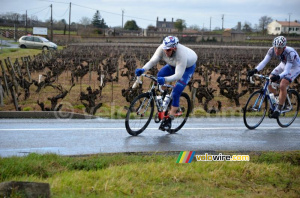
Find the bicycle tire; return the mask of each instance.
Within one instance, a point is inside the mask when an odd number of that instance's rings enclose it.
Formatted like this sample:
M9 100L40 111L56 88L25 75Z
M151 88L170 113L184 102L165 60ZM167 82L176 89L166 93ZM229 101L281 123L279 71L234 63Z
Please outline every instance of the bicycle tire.
M177 133L176 132L178 131L183 127L187 120L191 111L191 102L190 98L188 94L184 92L183 91L180 97L179 108L180 109L181 109L183 113L182 114L181 116L175 117L173 121L172 122L172 126L170 130L167 131L171 134ZM172 107L171 106L172 101L171 99L168 110Z
M285 110L285 109L290 107L290 111L286 112L287 113L282 113L277 119L277 121L278 125L284 128L289 126L293 123L296 118L298 114L299 108L299 102L300 100L299 95L296 91L291 89L290 91L289 89L287 93L288 95L292 105L291 107L289 105L288 99L286 99L285 106L283 106L283 110Z
M251 130L257 128L262 122L265 116L267 111L268 105L267 97L264 97L264 101L262 101L262 105L260 111L257 111L253 105L254 105L256 100L258 99L258 101L256 105L259 105L263 96L261 89L251 94L244 108L243 109L243 120L246 127Z
M143 93L135 98L131 104L127 112L125 122L125 126L128 133L133 136L137 136L145 130L149 124L153 116L154 108L154 101L152 97L151 99L150 98L150 94L148 93ZM136 110L140 108L143 103L142 109L139 110L143 110L145 109L143 108L147 106L147 104L149 105L146 110L146 112L140 115L134 110ZM149 104L149 99L152 100L150 102ZM150 111L148 113L148 111L150 107Z

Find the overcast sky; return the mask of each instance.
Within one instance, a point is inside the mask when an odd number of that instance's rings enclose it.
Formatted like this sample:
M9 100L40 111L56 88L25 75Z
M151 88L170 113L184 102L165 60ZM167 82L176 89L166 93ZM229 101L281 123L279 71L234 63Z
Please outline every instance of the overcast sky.
M179 19L184 19L188 27L194 25L209 29L211 20L211 28L222 27L222 16L224 16L224 28L231 28L236 26L239 21L243 23L250 22L253 28L255 24L259 24L259 19L263 16L268 16L275 20L283 21L296 20L300 21L300 0L209 0L120 0L70 0L68 1L60 0L0 0L0 14L4 14L8 12L14 12L23 14L27 11L29 17L33 15L37 16L39 20L44 21L50 19L51 11L50 6L52 3L53 9L53 19L58 20L65 19L68 23L69 19L69 6L71 1L71 22L79 22L82 17L87 17L92 19L97 9L100 11L101 16L109 27L122 26L122 9L124 12L124 23L129 20L135 20L139 27L145 28L149 25L156 26L157 16L161 22L164 18L168 21Z

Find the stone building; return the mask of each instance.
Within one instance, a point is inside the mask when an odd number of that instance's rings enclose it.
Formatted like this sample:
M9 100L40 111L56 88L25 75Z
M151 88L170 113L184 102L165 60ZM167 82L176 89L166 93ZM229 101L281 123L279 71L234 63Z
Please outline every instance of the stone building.
M174 24L176 22L174 22L172 17L172 21L166 21L165 17L163 21L159 21L159 18L157 17L156 25L157 31L162 32L173 32L177 29L174 28Z

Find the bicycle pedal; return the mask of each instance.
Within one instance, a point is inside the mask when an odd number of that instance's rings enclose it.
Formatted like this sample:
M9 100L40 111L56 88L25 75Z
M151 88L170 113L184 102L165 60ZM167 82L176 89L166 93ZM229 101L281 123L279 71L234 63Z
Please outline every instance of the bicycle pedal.
M165 128L161 126L160 125L159 130L164 131L165 131Z

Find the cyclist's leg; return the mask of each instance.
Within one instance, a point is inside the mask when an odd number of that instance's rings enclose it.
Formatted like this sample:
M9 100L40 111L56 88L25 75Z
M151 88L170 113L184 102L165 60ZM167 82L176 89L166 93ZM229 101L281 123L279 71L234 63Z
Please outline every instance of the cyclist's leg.
M159 128L161 130L167 130L167 131L171 130L172 123L171 125L171 123L174 118L174 114L175 116L177 109L178 111L179 103L179 99L182 92L191 78L195 70L196 64L195 64L191 67L186 69L185 72L180 80L178 81L177 82L173 90L172 95L172 100L171 109L169 113L169 119L164 119ZM166 66L161 69L166 69L164 70L167 74L167 67ZM174 68L175 67L168 66L172 68ZM175 73L175 69L174 69L174 73ZM164 72L161 73L165 74ZM170 68L169 69L170 72Z
M298 68L296 68L291 69L288 75L287 75L281 80L279 90L280 88L279 101L279 105L284 105L286 99L287 93L287 89L290 84L295 80L300 73L300 69Z
M161 68L157 75L159 77L163 77L170 76L174 74L175 74L175 67L173 67L168 64L167 64Z
M279 103L276 109L272 115L271 114L271 118L278 118L283 107L286 99L287 93L287 89L288 87L295 79L300 73L300 69L293 69L295 68L291 69L288 75L287 75L281 80L279 90L280 88L279 99Z
M291 82L291 81L292 80L288 79L285 78L281 80L279 88L280 89L279 98L279 105L281 105L281 107L284 103L286 99L287 93L287 88Z
M194 73L196 66L196 64L193 65L193 66L186 69L181 79L177 81L177 82L173 90L172 95L172 99L171 109L169 114L170 116L174 116L176 113L178 109L179 105L179 99L181 94L190 80Z
M159 77L163 77L170 76L174 74L175 74L175 67L173 67L168 64L167 64L161 68L157 75ZM169 130L171 127L170 119L166 120L167 119L163 119L161 124L159 128L159 129L164 131L165 130Z

